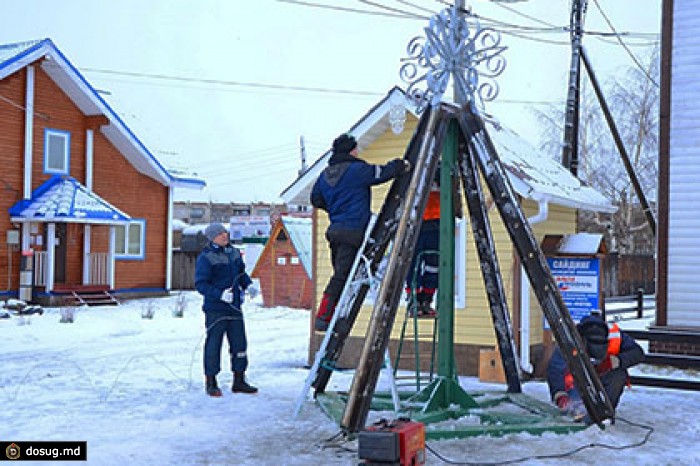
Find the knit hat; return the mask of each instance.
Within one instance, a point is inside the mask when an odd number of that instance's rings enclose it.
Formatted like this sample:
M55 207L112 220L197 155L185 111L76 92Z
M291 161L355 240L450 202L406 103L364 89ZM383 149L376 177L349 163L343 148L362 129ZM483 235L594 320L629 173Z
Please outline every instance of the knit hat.
M348 153L357 147L357 141L353 136L346 133L339 136L333 142L333 152L336 153L342 152L344 153Z
M577 326L577 330L586 343L588 353L590 357L596 360L603 360L607 354L608 346L608 328L606 323L600 319L595 317L588 316L583 318Z
M204 233L208 240L212 241L218 236L223 233L227 232L226 228L220 223L213 223L205 228Z

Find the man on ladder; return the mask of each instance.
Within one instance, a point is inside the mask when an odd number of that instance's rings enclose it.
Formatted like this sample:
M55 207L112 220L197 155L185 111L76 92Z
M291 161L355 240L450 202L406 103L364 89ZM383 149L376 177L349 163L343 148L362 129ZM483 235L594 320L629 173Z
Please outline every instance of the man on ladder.
M326 331L331 320L351 268L363 240L365 231L370 220L371 186L383 183L397 177L410 170L409 162L399 158L395 159L384 165L372 165L358 158L357 140L350 134L342 134L333 141L333 152L328 166L322 173L314 185L311 196L312 205L328 212L330 224L325 234L330 246L333 274L326 287L316 315L315 330Z

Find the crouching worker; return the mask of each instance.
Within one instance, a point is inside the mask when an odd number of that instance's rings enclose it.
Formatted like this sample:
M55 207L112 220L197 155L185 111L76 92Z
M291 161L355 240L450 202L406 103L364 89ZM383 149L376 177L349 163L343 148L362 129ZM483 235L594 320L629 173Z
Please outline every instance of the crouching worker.
M195 288L204 298L203 310L205 315L206 336L204 348L204 370L206 382L205 389L209 396L218 397L222 396L216 377L220 371L221 350L224 334L227 337L231 360L231 368L234 374L232 389L233 393L256 393L258 389L248 384L245 379L245 372L248 365L247 352L247 342L243 316L241 309L243 292L251 285L252 281L245 271L245 265L240 254L236 248L231 246L226 228L221 223L214 223L205 228L205 235L209 242L196 259L195 272Z
M320 175L313 187L311 195L311 202L314 207L327 211L330 219L330 224L325 234L330 247L333 274L325 289L315 320L315 328L318 332L327 330L355 258L364 238L364 234L371 217L371 186L383 183L410 170L410 163L403 159L395 159L384 165L372 165L359 158L359 153L356 140L352 135L344 134L334 140L330 159L328 165Z
M607 325L599 316L587 316L577 325L577 329L585 345L585 349L599 376L603 386L614 408L616 409L625 386L628 382L629 376L627 369L642 362L644 358L644 351L633 338L623 333L615 323ZM557 405L563 414L569 415L576 420L585 420L587 413L586 409L575 387L573 377L559 348L556 348L550 360L547 370L547 380L552 401Z

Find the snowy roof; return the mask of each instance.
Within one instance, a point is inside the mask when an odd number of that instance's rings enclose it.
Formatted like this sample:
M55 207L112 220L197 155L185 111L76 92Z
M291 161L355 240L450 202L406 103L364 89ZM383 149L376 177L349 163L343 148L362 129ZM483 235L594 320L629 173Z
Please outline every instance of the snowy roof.
M17 202L9 210L12 221L20 222L27 221L57 220L70 223L85 223L120 224L131 219L130 216L116 208L73 178L67 177L54 176L48 180L35 190L30 199Z
M109 141L116 147L139 172L167 186L195 188L200 189L205 186L205 181L192 177L176 176L166 170L116 113L49 39L44 39L11 44L0 45L0 80L41 59L40 66L86 116L106 116L109 122L99 129Z
M496 147L498 155L509 174L509 179L515 190L521 196L538 201L548 201L571 208L605 212L615 212L616 208L611 204L609 200L593 188L584 184L561 164L535 148L513 131L498 124L492 124L488 129L490 136Z
M300 260L309 278L312 278L312 266L311 262L312 246L312 222L311 218L304 218L288 216L282 216L281 219L290 239L296 250Z
M499 124L487 121L489 133L497 149L499 157L505 166L514 189L520 195L538 202L544 201L578 209L605 212L613 212L617 209L601 194L592 187L586 186L559 163L539 151L515 133ZM366 147L390 129L389 116L392 104L398 100L404 102L408 112L415 114L415 106L405 98L405 92L398 87L394 87L347 132L357 138L360 149ZM330 149L316 160L312 166L279 195L289 204L308 205L312 185L326 166L331 154Z
M585 233L576 233L578 234L564 235L558 249L558 252L570 254L594 254L600 251L603 234Z

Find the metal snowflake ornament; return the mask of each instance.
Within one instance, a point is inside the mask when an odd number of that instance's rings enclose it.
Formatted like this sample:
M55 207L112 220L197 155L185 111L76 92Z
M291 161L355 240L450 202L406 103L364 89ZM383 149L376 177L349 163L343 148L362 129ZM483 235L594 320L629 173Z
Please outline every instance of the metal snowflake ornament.
M408 84L407 95L416 105L419 114L429 105L434 106L440 102L447 88L451 77L455 84L456 100L461 104L471 102L482 108L485 101L491 101L497 97L499 90L495 78L501 74L506 66L506 59L500 54L507 48L501 45L500 33L491 28L482 28L476 18L472 18L468 22L453 6L432 17L429 26L425 28L425 37L416 37L410 41L407 47L408 58L404 58L399 74L402 80ZM427 88L421 89L424 82Z

